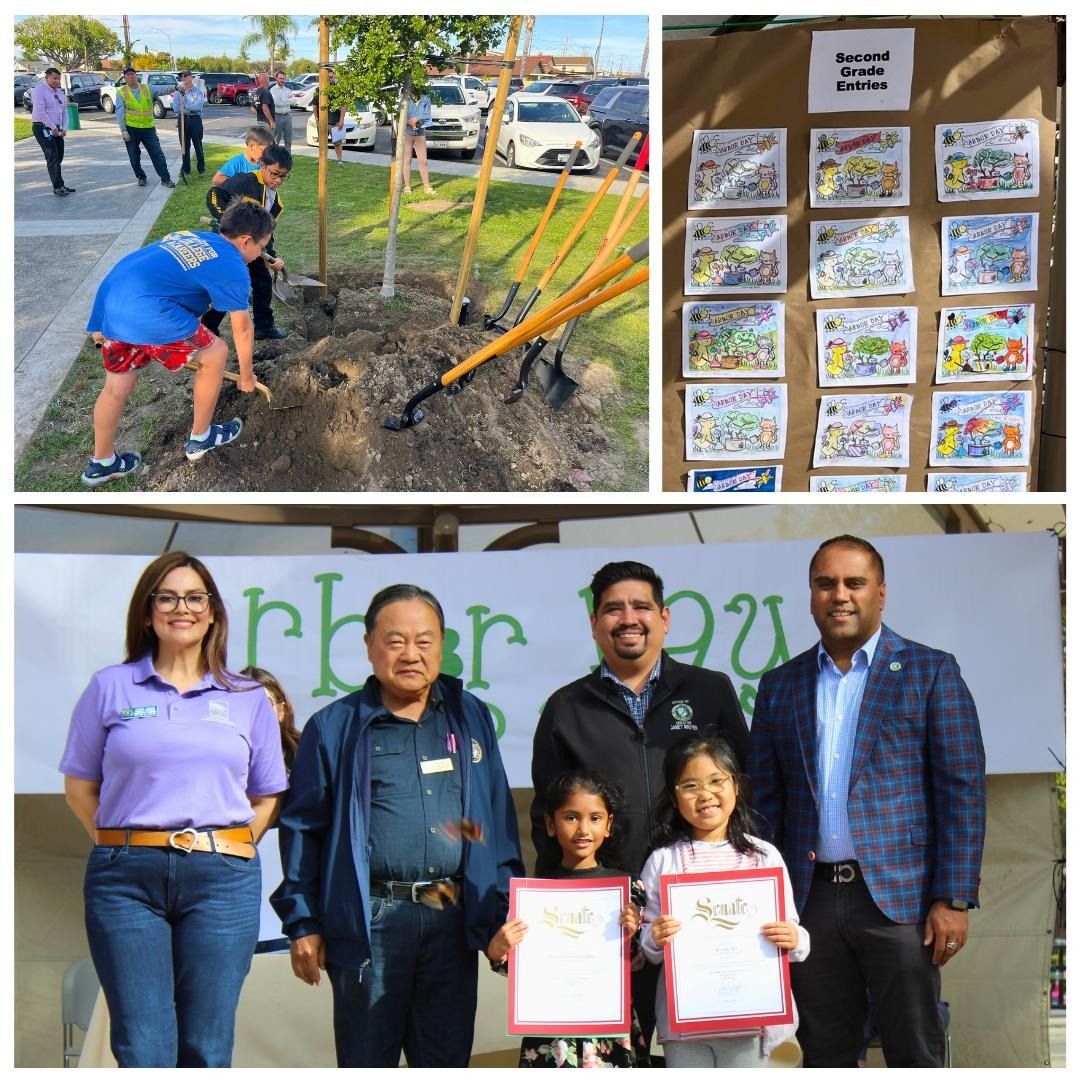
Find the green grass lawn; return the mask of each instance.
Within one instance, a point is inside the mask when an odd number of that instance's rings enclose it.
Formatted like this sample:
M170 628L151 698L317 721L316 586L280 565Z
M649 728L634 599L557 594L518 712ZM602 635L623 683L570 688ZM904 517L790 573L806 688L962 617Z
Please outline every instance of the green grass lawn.
M648 286L641 286L581 319L568 352L570 356L611 366L617 391L604 404L602 422L625 449L627 476L648 474L641 430L648 418ZM328 271L383 270L389 205L389 177L386 168L371 166L330 167ZM91 410L100 386L101 356L88 341L16 468L16 487L22 490L81 489L78 478L58 475L43 466L56 456L57 444L92 446ZM472 270L474 279L489 289L488 309L498 310L549 199L551 188L494 181L490 187ZM438 174L439 160L430 160L436 197L456 204L449 210L428 214L414 207L422 199L416 193L405 200L398 229L398 272L436 272L457 279L476 185L473 178ZM317 159L297 156L290 178L281 189L283 208L277 229L275 247L291 269L309 273L318 269ZM179 229L201 229L209 178L236 148L208 143L205 147L208 176L177 185L150 232L147 243ZM564 189L518 295L526 297L578 219L592 195ZM551 299L568 289L590 263L619 203L618 196L607 196L544 294ZM627 248L648 235L648 213L643 210L622 245ZM449 318L449 302L445 311L432 311L432 322ZM135 479L114 481L109 490L121 490Z
M21 117L14 117L14 141L19 141L32 136L32 124L31 120Z

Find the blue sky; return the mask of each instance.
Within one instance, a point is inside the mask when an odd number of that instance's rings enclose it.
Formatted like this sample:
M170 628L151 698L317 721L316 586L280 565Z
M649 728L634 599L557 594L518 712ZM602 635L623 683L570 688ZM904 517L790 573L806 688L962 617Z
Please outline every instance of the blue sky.
M193 56L224 52L235 54L239 42L252 28L245 18L204 15L180 16L132 14L129 18L132 38L138 40L138 50L145 45L153 50L168 50L170 36L173 54ZM530 52L563 54L564 46L571 55L593 55L600 31L601 16L538 15ZM647 16L620 16L606 15L600 56L601 66L606 68L610 63L621 69L637 71L648 32ZM313 17L307 14L293 16L302 30L293 43L292 56L317 57L317 29L307 26ZM95 16L122 36L121 17L117 16Z

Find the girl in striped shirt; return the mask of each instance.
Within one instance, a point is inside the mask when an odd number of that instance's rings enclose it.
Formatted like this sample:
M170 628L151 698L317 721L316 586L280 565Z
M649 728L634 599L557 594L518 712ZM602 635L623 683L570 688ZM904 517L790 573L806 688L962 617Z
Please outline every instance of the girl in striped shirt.
M791 961L802 961L809 953L809 936L798 923L787 870L779 852L770 844L750 834L752 815L747 796L747 780L740 775L735 753L719 736L695 734L669 748L664 761L665 794L658 818L657 845L645 864L641 879L648 899L641 931L642 949L649 962L663 963L665 945L682 927L678 919L660 914L660 875L780 867L783 871L785 906L790 920L762 924L761 933L771 944L790 952ZM754 1029L687 1035L670 1032L665 981L660 979L657 989L657 1027L668 1067L758 1067L767 1065L770 1051L796 1033L797 1015L791 1025L771 1025Z

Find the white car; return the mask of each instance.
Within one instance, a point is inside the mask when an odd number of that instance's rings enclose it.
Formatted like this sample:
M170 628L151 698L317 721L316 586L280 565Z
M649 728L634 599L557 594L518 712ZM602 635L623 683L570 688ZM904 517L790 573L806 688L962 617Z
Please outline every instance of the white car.
M567 102L554 96L517 93L508 98L497 140L496 152L505 158L508 167L561 170L565 165L575 142L580 141L581 145L574 167L575 171L594 172L599 165L600 139L582 120L574 108Z
M377 130L376 116L367 103L360 103L362 107L358 109L350 109L346 111L345 138L342 145L346 148L356 148L366 151L374 150ZM308 119L306 131L306 141L309 146L318 146L318 115L314 113Z
M474 158L478 147L481 125L481 113L477 105L468 103L460 86L454 83L439 80L430 82L425 89L432 101L432 122L425 131L428 150L457 150L465 161ZM397 139L397 114L392 119L392 139Z
M477 105L482 112L487 112L494 97L494 90L490 90L484 82L475 76L469 75L449 75L447 76L440 76L439 83L453 83L461 87L468 103Z

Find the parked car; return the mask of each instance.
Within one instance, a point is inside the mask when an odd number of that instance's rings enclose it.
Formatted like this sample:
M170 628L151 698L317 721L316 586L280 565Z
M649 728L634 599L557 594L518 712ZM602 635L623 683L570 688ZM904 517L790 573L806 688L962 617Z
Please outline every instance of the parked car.
M509 168L561 169L565 166L575 142L580 141L582 146L575 164L575 171L594 172L599 163L600 138L583 123L575 109L564 100L546 95L538 96L520 92L508 98L496 144L496 153L504 157Z
M432 101L432 122L425 132L428 150L457 150L462 158L468 160L474 158L479 142L481 116L478 106L466 102L462 89L456 84L433 80L427 86L427 91ZM397 114L392 119L392 141L397 139Z
M194 77L201 82L210 104L222 104L222 99L218 91L218 87L223 84L232 86L239 85L254 86L254 79L250 74L235 72L197 72Z
M14 79L15 107L22 104L25 91L32 91L39 81L39 76L32 73L26 73L24 74L15 74Z
M65 91L68 103L76 105L80 108L102 108L101 97L101 89L109 84L101 76L94 72L62 72L61 77L61 87ZM26 111L32 112L31 92L34 86L28 86L23 92L21 99Z
M249 106L252 102L256 82L252 76L242 76L233 82L223 82L218 84L214 93L209 99L214 104L223 104L241 106Z
M649 86L636 86L630 87L619 85L604 89L593 99L584 118L585 123L598 135L601 141L600 154L621 151L635 131L641 131L643 141L649 130Z
M159 119L165 117L172 109L172 94L178 84L178 77L176 72L138 72L139 82L147 83L153 92L154 98L153 115ZM122 76L113 83L105 83L100 88L100 107L108 113L114 113L116 109L116 101L120 87L126 83Z
M494 90L490 90L477 76L457 74L440 77L440 82L451 82L460 86L463 90L468 103L476 104L482 112L487 112L494 97Z
M290 109L311 110L313 98L318 86L317 82L302 83L295 89L292 92L290 99Z
M357 102L355 107L346 111L345 138L343 144L345 148L357 148L364 151L374 150L378 124L375 112L367 102ZM306 141L308 146L318 146L318 115L313 112L306 124Z

